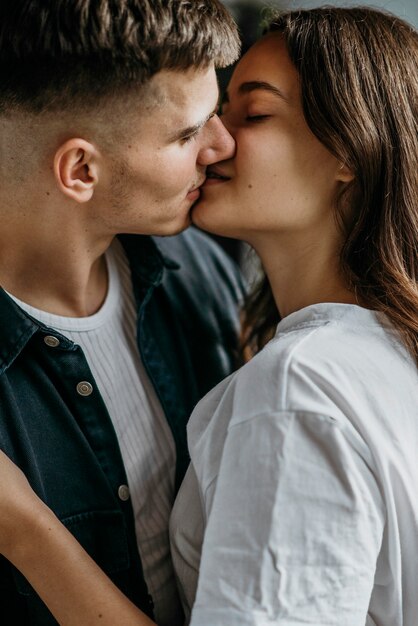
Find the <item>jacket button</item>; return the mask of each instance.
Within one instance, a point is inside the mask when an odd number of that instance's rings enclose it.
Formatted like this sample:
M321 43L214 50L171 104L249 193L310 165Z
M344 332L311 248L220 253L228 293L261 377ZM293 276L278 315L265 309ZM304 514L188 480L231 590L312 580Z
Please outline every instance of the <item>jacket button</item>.
M52 347L57 347L60 345L60 341L57 337L53 336L45 336L44 338L44 342L47 346Z
M124 485L119 486L118 491L118 497L119 497L121 501L125 501L129 500L130 496L130 491L128 485L124 484Z
M89 382L85 381L82 381L77 384L76 389L78 394L82 396L87 396L91 395L93 391L93 387Z

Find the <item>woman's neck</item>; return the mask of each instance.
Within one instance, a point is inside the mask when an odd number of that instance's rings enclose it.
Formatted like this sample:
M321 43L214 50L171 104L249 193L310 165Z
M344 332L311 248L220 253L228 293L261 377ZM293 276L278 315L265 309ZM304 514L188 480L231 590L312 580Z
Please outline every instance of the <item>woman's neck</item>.
M294 234L286 237L268 237L253 245L260 258L270 283L274 298L281 317L285 317L291 313L310 305L325 302L331 302L353 304L358 304L355 293L350 289L342 271L340 261L340 245L327 238L317 238L300 234Z

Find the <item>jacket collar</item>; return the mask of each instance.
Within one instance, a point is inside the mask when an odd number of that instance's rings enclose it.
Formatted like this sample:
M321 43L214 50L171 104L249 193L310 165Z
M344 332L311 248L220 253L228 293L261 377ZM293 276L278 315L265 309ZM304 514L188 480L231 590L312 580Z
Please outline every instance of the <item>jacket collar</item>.
M4 372L11 364L29 340L37 331L39 327L10 297L4 290L0 288L0 374Z
M161 283L164 269L179 269L180 265L175 261L162 254L155 241L152 237L141 235L119 235L118 238L123 246L129 261L133 273L140 281L150 285L156 286Z
M0 288L0 375L4 372L13 362L33 335L40 329L47 332L48 328L32 318L22 310L4 290ZM148 236L136 235L121 235L119 237L129 260L133 275L144 284L156 286L161 283L164 269L179 269L179 264L163 255L152 238ZM62 348L72 348L72 343L62 337Z

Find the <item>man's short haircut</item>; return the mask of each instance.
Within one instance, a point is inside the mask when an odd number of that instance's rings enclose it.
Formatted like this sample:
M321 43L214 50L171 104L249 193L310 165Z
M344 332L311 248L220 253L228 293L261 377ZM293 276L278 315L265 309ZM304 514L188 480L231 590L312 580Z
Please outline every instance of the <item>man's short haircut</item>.
M96 106L107 99L138 89L160 70L185 70L193 67L203 68L214 62L216 67L224 67L234 62L239 54L239 40L235 23L226 9L218 0L0 0L0 113L19 110L35 113Z

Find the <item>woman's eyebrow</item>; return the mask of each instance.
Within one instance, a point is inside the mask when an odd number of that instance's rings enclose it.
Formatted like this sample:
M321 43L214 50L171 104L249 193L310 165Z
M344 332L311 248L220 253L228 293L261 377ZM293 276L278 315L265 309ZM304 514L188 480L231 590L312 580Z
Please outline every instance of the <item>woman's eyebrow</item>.
M238 89L238 94L245 94L250 93L257 90L261 90L266 91L273 94L288 103L289 101L288 97L277 87L267 82L263 81L249 81L241 84ZM229 97L228 92L225 92L223 96L223 103L229 103Z

